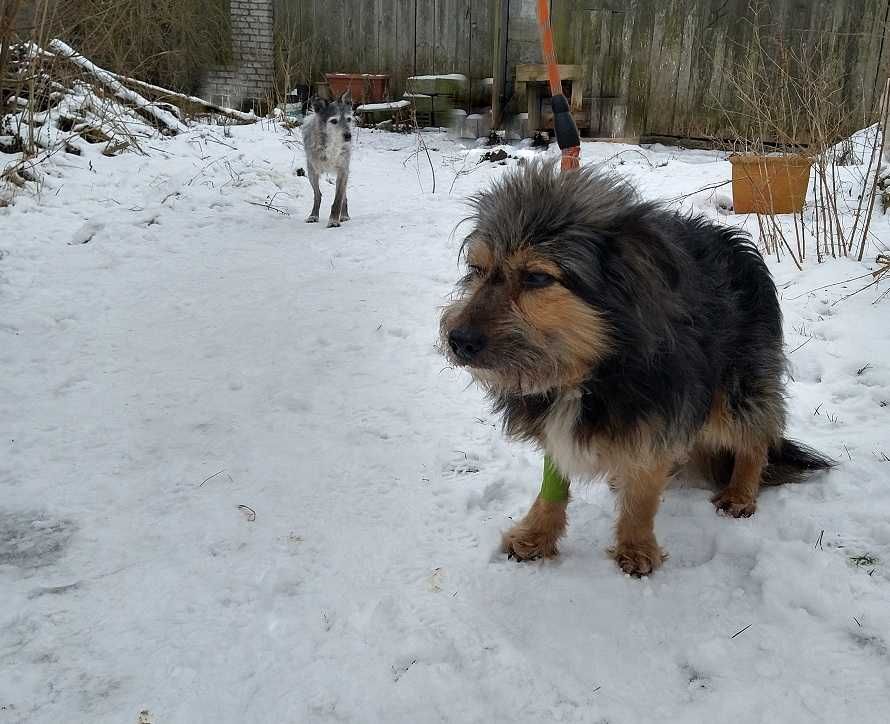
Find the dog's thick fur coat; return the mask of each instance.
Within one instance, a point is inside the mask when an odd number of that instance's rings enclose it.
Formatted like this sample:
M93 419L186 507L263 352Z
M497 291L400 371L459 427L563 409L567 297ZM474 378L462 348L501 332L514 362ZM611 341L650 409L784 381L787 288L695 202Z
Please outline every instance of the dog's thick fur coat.
M655 539L653 524L661 493L669 477L682 465L691 463L721 488L713 500L718 510L734 517L753 515L760 485L794 481L807 471L825 469L832 463L812 450L785 438L784 365L781 313L774 283L756 247L744 232L639 201L630 185L590 168L559 174L552 163L533 163L509 174L474 199L473 229L464 246L469 271L442 317L443 346L454 365L466 366L491 399L510 436L539 443L565 476L606 476L620 496L614 556L623 570L640 576L657 568L665 557ZM554 555L565 526L565 505L538 500L525 520L504 536L506 552L520 559Z
M348 91L335 101L315 97L311 102L313 113L308 116L301 128L307 162L307 174L314 194L313 207L306 221L310 223L318 222L322 195L320 188L320 176L326 173L336 176L336 188L328 223L328 227L339 227L342 222L349 220L347 192L351 155L353 111L351 95Z

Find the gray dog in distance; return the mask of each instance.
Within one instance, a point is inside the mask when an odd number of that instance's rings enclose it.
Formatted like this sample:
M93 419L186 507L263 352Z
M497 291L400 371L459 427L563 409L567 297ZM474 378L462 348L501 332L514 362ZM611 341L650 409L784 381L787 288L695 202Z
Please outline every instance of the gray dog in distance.
M313 209L305 221L313 223L318 221L322 195L319 184L320 175L326 173L336 177L336 189L327 227L339 227L341 223L349 220L346 186L348 180L351 151L353 113L351 93L347 91L336 100L329 100L317 97L312 99L311 104L313 111L301 127L307 161L308 175L314 194Z

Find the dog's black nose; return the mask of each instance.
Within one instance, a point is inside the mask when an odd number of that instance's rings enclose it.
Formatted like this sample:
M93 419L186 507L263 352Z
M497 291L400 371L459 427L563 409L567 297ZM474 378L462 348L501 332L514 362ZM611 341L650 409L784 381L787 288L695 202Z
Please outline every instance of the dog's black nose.
M345 141L351 141L352 137L352 134L348 132L346 133L344 133L343 136Z
M463 361L468 362L478 355L487 345L487 337L478 330L471 328L456 328L449 333L448 339L450 347L456 356Z

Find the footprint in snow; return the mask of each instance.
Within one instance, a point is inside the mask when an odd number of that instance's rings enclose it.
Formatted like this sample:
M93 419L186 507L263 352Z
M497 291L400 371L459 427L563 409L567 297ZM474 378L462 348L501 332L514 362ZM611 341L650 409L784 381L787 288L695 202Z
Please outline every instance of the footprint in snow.
M81 245L89 243L98 233L104 229L105 224L100 222L87 222L77 231L68 243L70 245Z

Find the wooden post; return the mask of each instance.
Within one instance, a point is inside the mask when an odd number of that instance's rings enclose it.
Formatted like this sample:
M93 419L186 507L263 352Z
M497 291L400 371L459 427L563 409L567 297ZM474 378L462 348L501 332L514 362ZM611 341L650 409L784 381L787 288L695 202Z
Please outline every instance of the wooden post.
M506 94L507 52L507 43L509 24L509 0L498 0L498 6L495 21L495 30L494 34L495 48L493 64L492 106L492 129L501 128L503 121L505 92Z
M536 82L526 83L527 90L528 106L528 132L531 138L537 131L541 130L541 107L545 86L541 83Z
M890 77L885 82L879 106L880 118L880 125L882 136L882 161L885 163L890 163L890 146L886 142L888 130L890 132L890 104L890 96Z

